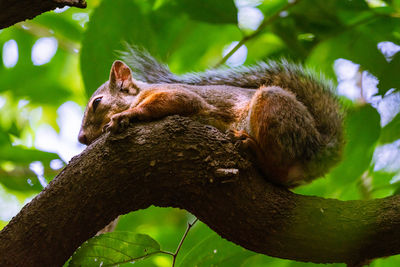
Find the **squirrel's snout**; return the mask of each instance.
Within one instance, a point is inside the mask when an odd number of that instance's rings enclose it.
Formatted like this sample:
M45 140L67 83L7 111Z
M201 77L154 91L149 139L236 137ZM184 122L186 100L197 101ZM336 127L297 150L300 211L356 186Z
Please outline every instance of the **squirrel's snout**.
M88 141L86 135L84 133L80 132L78 138L79 142L83 144L88 145Z

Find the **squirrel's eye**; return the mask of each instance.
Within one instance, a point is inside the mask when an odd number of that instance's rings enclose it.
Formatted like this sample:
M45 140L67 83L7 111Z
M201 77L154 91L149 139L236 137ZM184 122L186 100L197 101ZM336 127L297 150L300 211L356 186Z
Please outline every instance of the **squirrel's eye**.
M99 98L94 99L92 103L93 111L94 113L96 109L101 101L102 97L97 97Z

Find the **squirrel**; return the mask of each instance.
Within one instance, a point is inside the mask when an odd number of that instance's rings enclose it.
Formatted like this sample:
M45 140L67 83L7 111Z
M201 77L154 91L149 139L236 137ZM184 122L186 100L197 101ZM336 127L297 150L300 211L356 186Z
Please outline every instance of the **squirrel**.
M225 69L208 70L202 73L191 73L178 76L172 73L166 65L160 63L145 51L134 47L128 47L128 51L122 53L122 57L125 62L118 60L112 64L109 80L99 87L91 97L85 111L78 139L81 143L89 145L105 131L117 132L131 121L147 121L159 119L171 115L183 115L213 126L222 131L230 131L255 153L259 167L269 181L290 188L307 183L323 175L339 161L343 147L343 121L339 102L333 91L331 83L299 65L287 62L286 60L262 62L249 67L240 67Z

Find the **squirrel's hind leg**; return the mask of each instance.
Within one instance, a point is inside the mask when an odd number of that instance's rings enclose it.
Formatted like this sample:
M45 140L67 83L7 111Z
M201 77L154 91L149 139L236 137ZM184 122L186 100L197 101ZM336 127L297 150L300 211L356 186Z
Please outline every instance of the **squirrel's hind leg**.
M288 187L292 187L304 183L307 178L307 164L314 157L320 146L320 135L316 128L314 119L308 110L301 102L297 100L295 95L289 91L276 86L271 86L267 87L262 87L256 92L251 101L249 114L250 120L250 133L259 147L258 151L262 151L263 156L258 156L259 166L271 181Z

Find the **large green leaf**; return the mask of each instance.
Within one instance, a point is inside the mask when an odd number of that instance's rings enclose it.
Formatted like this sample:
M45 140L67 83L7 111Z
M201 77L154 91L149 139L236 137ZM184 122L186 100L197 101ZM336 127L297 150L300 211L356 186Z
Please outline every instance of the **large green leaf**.
M368 168L372 158L373 152L380 134L380 115L374 108L366 104L364 105L358 106L348 110L345 120L345 139L347 143L345 147L341 164L333 170L330 176L336 185L347 185L353 182L361 176Z
M228 241L222 238L215 233L205 239L190 250L182 259L182 261L178 261L180 266L184 267L187 266L205 267L212 266L220 266L218 267L227 266L227 267L234 266L239 266L246 260L252 256L256 253L247 250Z
M22 173L22 175L17 176L8 174L1 170L0 171L0 183L7 188L16 191L30 192L39 193L43 188L43 187L40 183L36 177L36 176L32 171L28 172L26 171ZM12 173L11 174L17 173L16 172L16 171Z
M379 82L378 86L380 94L384 95L389 89L394 88L395 88L400 91L400 77L399 73L400 67L400 53L396 53L396 54L392 59L392 60L383 66L381 73L379 76Z
M0 149L0 161L12 161L16 163L23 163L28 164L34 161L41 161L45 163L49 163L50 161L55 159L59 159L59 156L57 154L48 152L40 151L38 150L25 148L21 146L2 146Z
M137 261L160 252L160 245L148 235L131 233L132 232L114 232L100 235L93 238L84 243L73 255L68 266L112 266L125 263Z

